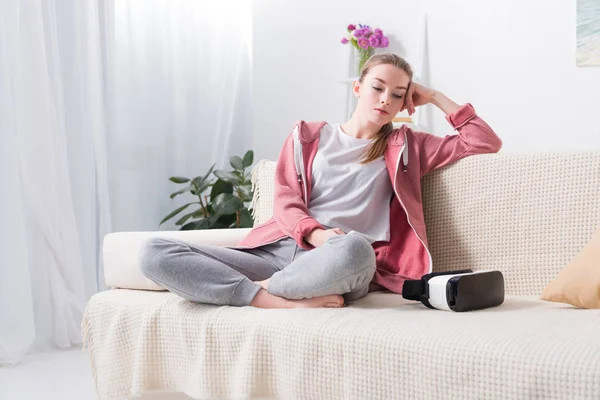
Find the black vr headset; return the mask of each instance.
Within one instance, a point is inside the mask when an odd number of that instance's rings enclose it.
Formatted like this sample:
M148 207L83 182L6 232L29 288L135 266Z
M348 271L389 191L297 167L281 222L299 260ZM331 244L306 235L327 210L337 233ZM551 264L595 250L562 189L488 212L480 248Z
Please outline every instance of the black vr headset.
M504 279L501 271L483 271L462 270L427 274L419 280L406 280L403 285L402 297L409 300L421 301L428 308L461 312L482 309L501 305L504 301Z

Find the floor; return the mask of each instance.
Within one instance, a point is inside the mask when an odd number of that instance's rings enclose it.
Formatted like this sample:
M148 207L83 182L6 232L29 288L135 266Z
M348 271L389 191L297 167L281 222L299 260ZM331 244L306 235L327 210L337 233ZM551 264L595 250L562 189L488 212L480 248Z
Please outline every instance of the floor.
M8 400L50 399L77 400L96 399L95 389L87 354L79 346L66 350L28 355L20 364L12 368L0 367L0 399Z
M97 398L87 353L79 347L74 347L66 350L28 355L20 364L12 368L0 367L0 400L96 400ZM191 398L180 393L150 393L135 400L190 400Z

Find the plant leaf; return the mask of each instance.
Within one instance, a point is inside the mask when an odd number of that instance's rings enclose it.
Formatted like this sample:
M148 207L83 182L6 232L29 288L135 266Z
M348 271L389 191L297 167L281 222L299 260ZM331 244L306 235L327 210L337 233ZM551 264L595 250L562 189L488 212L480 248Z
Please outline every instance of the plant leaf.
M197 194L200 194L204 192L212 183L212 179L206 179L202 177L195 177L192 182L197 188L198 186Z
M240 228L252 228L254 224L254 222L250 213L248 209L244 207L241 211L240 220Z
M171 194L170 197L172 199L178 195L184 193L188 191L192 191L193 186L189 186L182 189Z
M237 216L238 215L235 213L227 215L222 215L220 216L218 221L210 228L212 229L223 229L231 227L231 225L235 225L235 221L237 217Z
M181 226L180 230L194 230L196 225L197 221L193 221Z
M204 212L202 208L200 208L194 213L193 217L195 218L204 217Z
M227 182L229 182L235 185L239 185L239 179L236 175L231 172L226 171L222 170L215 170L214 173L217 177Z
M208 178L213 171L215 164L213 164L205 175L201 177L200 176L193 178L192 182L198 189L196 194L202 194L207 188L209 186L212 184L212 179Z
M192 230L203 229L207 229L207 223L203 221L207 220L203 217L202 219L193 221L186 224L181 227L180 230Z
M223 224L227 227L233 223L237 222L236 221L237 216L236 213L232 213L232 214L225 215L221 215L218 220L218 222Z
M204 192L211 186L212 182L203 180L203 178L198 177L191 181L195 184L195 188L197 188L197 190L195 189L191 190L192 194L196 195L200 195Z
M178 184L189 182L190 180L189 178L174 176L172 177L170 177L169 180L175 183L179 183Z
M213 171L214 167L216 164L216 163L212 165L209 170L205 175L203 178L204 181L206 181L206 180L210 175Z
M203 224L201 229L210 229L219 219L219 215L214 214L204 220L207 221Z
M189 218L192 218L203 217L203 212L202 208L199 208L199 209L193 212L187 214L183 216L177 221L176 220L175 225L181 225L185 223Z
M214 184L211 191L211 196L210 194L211 201L214 201L215 197L220 194L223 193L233 193L233 187L232 183L224 181L220 179L218 179Z
M244 155L244 159L243 164L244 162L244 168L249 168L247 167L251 166L254 161L254 153L252 150L248 150Z
M192 179L192 183L198 188L202 186L204 182L203 177L199 177L199 176Z
M209 228L212 229L227 229L231 227L230 225L225 224L220 221L217 221L214 225Z
M238 186L238 187L244 198L248 198L248 196L251 200L253 193L252 195L251 185L247 184L246 185L242 185Z
M242 159L238 156L232 156L230 159L230 164L234 169L238 170L242 170L244 167L244 165Z
M213 215L212 215L206 219L206 227L203 226L201 229L211 229L215 224L219 220L220 216L216 214L215 214Z
M213 204L213 208L216 214L221 215L225 215L234 213L242 208L243 204L240 198L231 194L227 193L222 193L215 197Z
M212 183L205 182L199 189L197 193L195 194L201 194L208 189L208 188L211 184Z
M190 205L193 204L200 204L197 202L191 202L193 203L189 203L178 208L165 217L160 223L159 226L182 211Z
M195 230L210 229L211 226L218 220L218 216L214 215L211 216L207 218L202 218L198 220L193 221L182 226L180 230Z

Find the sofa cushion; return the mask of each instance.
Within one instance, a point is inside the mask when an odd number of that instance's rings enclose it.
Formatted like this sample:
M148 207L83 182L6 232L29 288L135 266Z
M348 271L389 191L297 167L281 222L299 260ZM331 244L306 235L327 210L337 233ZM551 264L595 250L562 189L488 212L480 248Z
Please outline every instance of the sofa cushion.
M103 261L105 284L111 288L141 289L148 290L164 290L163 288L143 275L140 265L140 251L147 240L156 237L167 238L181 241L193 245L203 244L225 246L233 246L242 240L249 232L250 228L232 229L189 230L183 231L150 231L128 232L117 232L106 235L103 242Z
M541 297L542 300L566 303L583 308L600 308L600 229L598 229L591 239L582 249L544 290Z
M599 399L600 392L600 310L580 310L569 305L541 301L533 297L508 296L503 306L467 313L432 310L388 292L374 292L342 309L269 309L208 305L189 302L171 293L119 289L97 293L88 303L83 322L84 342L88 349L100 399L130 398L151 390L177 390L195 398L242 398L274 396L283 399L322 399L413 398L417 399L540 398Z

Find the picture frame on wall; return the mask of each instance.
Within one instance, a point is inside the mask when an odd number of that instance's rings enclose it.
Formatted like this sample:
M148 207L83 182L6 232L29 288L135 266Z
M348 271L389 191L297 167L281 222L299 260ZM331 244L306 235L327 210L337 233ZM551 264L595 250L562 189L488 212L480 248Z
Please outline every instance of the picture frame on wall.
M596 0L577 0L577 44L576 61L578 67L600 66L600 1Z

